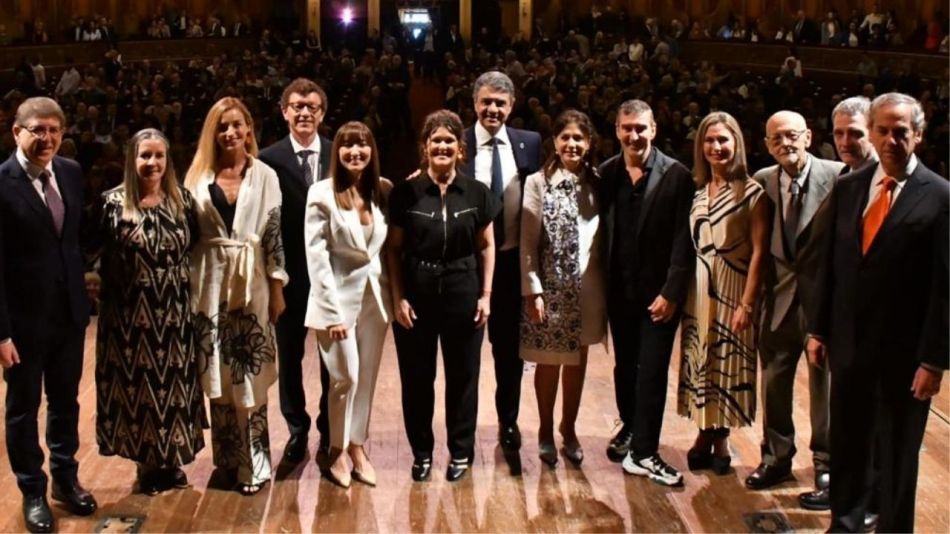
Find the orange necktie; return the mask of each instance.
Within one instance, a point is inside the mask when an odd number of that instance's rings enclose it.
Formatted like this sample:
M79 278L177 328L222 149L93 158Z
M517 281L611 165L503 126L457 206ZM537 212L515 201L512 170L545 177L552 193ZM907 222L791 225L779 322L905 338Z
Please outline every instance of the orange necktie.
M893 193L897 183L893 177L888 176L884 176L881 186L881 190L878 196L870 207L864 218L862 242L862 253L866 255L876 235L880 229L890 209Z

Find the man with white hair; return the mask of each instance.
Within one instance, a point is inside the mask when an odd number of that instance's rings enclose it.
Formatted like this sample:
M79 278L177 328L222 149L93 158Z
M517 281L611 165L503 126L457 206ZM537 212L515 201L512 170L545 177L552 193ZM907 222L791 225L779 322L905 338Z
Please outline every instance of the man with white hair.
M948 341L950 337L950 231L950 184L921 163L913 152L924 136L925 116L919 101L901 93L886 93L873 100L869 112L870 140L881 161L842 177L829 200L832 221L812 303L806 307L809 337L807 349L810 364L831 367L831 466L836 478L830 493L832 517L830 531L861 531L878 468L879 532L913 532L919 455L932 397L939 393L942 377L950 365Z
M796 371L806 340L805 309L814 297L814 282L824 252L823 245L830 221L830 213L827 202L843 164L815 157L806 152L813 136L803 116L793 111L779 111L769 118L766 125L766 142L768 150L777 163L756 173L754 178L763 185L774 209L770 246L770 261L766 261L763 275L765 292L758 347L762 371L763 427L762 462L746 480L745 485L752 490L762 490L792 478L792 459L796 452L792 400ZM829 483L829 378L827 368L809 367L809 403L811 427L810 447L813 457L815 486L818 491L809 493L800 502L808 509L827 509L827 491Z

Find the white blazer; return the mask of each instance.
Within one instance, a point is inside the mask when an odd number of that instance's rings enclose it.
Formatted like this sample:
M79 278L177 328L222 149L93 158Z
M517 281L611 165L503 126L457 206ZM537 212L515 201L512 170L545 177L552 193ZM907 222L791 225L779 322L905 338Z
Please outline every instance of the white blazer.
M384 319L388 322L391 316L391 298L381 250L387 235L387 220L377 204L372 204L373 230L370 240L366 241L357 210L343 210L337 205L333 189L333 180L329 178L315 182L310 188L306 202L304 227L306 256L311 287L304 324L309 328L324 330L333 325L342 324L348 329L353 327L368 283ZM381 178L385 195L391 188L391 182Z

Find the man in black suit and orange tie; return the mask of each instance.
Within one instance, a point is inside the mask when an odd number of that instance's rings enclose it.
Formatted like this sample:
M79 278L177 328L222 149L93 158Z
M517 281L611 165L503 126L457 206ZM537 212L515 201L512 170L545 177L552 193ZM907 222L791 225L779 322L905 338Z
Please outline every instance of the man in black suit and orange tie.
M5 419L7 453L22 496L25 525L30 532L52 532L54 523L46 497L47 477L43 470L44 453L39 444L37 417L44 388L47 400L46 443L50 453L50 470L53 480L52 497L76 515L90 515L98 508L94 497L77 482L78 463L74 457L79 446L78 429L79 407L77 396L82 371L85 330L89 320L89 301L84 285L84 270L79 238L83 196L81 168L75 162L56 156L65 127L65 116L57 103L47 97L27 98L17 109L13 130L18 150L0 166L0 358L6 382Z
M304 323L310 287L305 251L304 222L306 199L310 185L326 177L331 155L331 142L317 133L327 110L327 95L320 86L309 79L299 78L292 81L285 89L281 97L280 106L290 131L289 135L260 152L260 159L277 172L282 195L281 226L286 265L290 280L284 288L284 296L287 307L277 324L279 389L281 411L288 425L290 437L283 456L285 463L294 465L303 460L306 454L311 419L306 410L306 398L303 385L302 368L305 341L308 331ZM321 437L316 459L322 468L326 467L322 462L329 449L329 432L327 416L327 393L329 378L326 368L320 359L321 394L316 424Z
M950 267L950 234L948 230L950 184L924 166L913 153L923 136L926 118L918 101L901 93L886 93L873 100L869 113L870 138L881 161L842 177L832 195L832 220L826 257L818 278L816 305L807 310L810 336L806 349L811 363L821 365L827 359L831 367L831 468L835 475L831 488L832 531L860 532L874 481L874 456L878 467L879 532L913 532L919 453L932 397L938 393L948 362Z
M521 435L517 424L523 363L519 355L519 335L521 308L519 239L522 195L527 176L539 170L541 165L541 139L539 133L507 127L505 123L515 102L514 83L502 72L490 71L480 75L473 85L474 106L477 117L477 123L464 131L464 141L469 154L461 172L485 184L502 201L503 207L494 223L496 254L488 330L493 354L496 379L495 402L499 427L499 441L505 451L512 452L520 449Z

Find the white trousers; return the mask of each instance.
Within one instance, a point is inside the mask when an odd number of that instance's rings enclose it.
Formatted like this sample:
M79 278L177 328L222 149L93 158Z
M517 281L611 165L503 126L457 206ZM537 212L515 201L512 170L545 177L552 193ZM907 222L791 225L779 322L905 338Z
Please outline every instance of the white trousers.
M361 445L366 441L372 404L384 340L388 323L384 319L368 283L364 293L359 315L353 327L349 328L344 340L331 340L327 330L317 330L317 338L319 353L327 368L330 379L328 401L330 446L344 450L350 443Z

